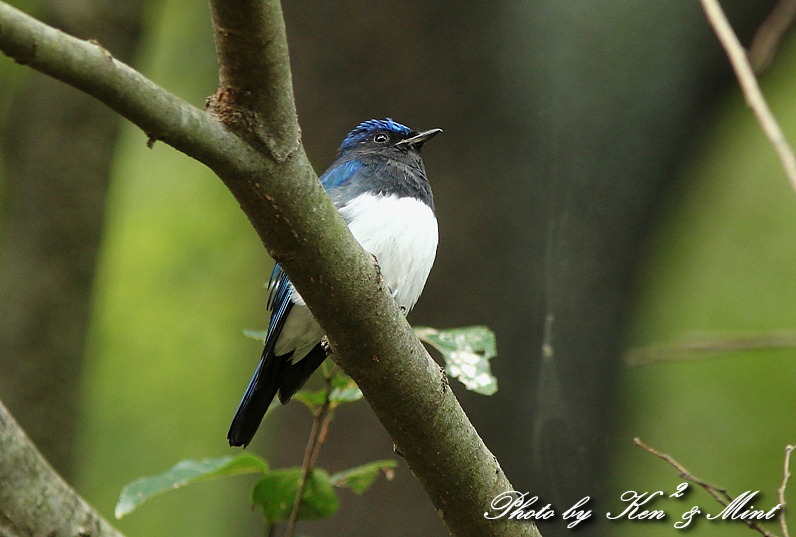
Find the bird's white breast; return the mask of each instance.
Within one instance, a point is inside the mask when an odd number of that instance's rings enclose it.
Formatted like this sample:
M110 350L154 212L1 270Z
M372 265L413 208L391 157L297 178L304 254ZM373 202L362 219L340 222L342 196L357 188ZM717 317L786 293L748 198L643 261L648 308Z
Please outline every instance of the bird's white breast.
M415 305L422 291L434 261L438 242L438 228L436 219L430 207L421 201L407 197L372 195L368 194L359 196L339 209L351 232L365 250L376 257L386 283L399 306L407 312ZM275 345L276 355L282 355L293 351L292 362L300 360L322 339L323 331L312 316L303 299L293 287L291 296L294 306Z
M366 194L355 198L339 210L354 236L364 249L376 257L385 280L397 303L407 311L412 308L420 296L434 261L438 242L438 226L432 208L415 198Z

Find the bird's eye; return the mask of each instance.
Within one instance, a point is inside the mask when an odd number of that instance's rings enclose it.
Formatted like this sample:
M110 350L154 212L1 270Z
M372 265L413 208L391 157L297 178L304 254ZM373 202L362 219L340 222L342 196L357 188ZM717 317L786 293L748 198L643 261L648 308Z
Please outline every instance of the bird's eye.
M389 137L387 134L383 133L378 133L373 137L374 142L379 143L386 143L389 141Z

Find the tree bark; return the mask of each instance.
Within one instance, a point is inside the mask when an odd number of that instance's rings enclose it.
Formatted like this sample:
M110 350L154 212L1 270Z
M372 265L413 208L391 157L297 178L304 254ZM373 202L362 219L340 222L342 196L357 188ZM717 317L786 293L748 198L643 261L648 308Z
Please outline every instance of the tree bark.
M47 462L0 402L0 485L0 537L48 536L53 537L123 537L76 493Z

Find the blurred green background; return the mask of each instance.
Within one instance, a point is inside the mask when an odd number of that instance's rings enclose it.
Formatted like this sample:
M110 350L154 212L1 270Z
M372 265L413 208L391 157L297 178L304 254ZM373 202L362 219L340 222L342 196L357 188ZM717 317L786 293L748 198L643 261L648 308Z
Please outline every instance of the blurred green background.
M648 246L644 273L639 285L640 303L636 310L634 342L639 345L711 337L717 339L792 331L796 323L794 272L796 265L796 199L777 158L738 90L734 88L718 105L710 122L705 125L682 171L685 182L667 198L667 213ZM719 354L703 353L689 355L698 361L662 363L626 369L623 374L623 416L619 459L622 465L614 486L620 489L674 491L680 480L671 467L633 446L626 440L636 436L671 455L704 481L726 488L734 497L748 490L763 492L750 504L767 510L777 504L776 490L782 480L784 445L793 444L796 372L795 349L772 349ZM796 137L796 112L793 106L793 89L796 82L796 46L784 46L762 84L772 110L790 141ZM661 529L640 524L621 525L625 535L664 535L679 516L697 503L713 515L722 510L701 490L682 499L658 503L675 517ZM713 523L702 519L695 528L696 535L744 535L751 531L739 523Z
M459 392L469 414L519 490L541 491L562 512L570 499L593 494L596 516L622 509L618 496L624 490L673 492L681 479L663 462L633 446L635 436L675 457L696 475L731 491L764 490L757 507L774 506L785 444L796 442L796 349L756 351L633 367L622 365L626 346L675 343L699 332L721 337L796 328L796 197L735 84L697 3L589 2L389 3L284 2L302 134L317 172L325 169L343 135L362 119L389 116L418 128L443 127L446 134L427 147L424 157L436 196L442 238L438 260L412 322L441 327L486 323L497 331L499 355L493 363L501 391L490 399ZM148 150L144 133L124 122L113 155L86 339L78 381L77 426L68 474L80 493L110 519L122 485L140 476L159 473L181 459L229 455L224 433L259 354L260 345L242 335L242 329L265 327L266 282L272 264L233 198L210 171L159 142ZM148 77L200 108L217 86L209 11L204 3L170 0L143 4L140 42L132 63ZM262 532L259 515L248 508L249 477L200 484L156 498L115 525L128 535L250 535ZM300 533L315 535L405 535L410 523L415 535L444 535L444 528L403 464L394 483L380 482L362 498L341 492L341 511L329 521L302 524ZM333 471L392 455L390 441L362 403L339 414L319 463ZM311 420L297 404L271 415L252 448L276 465L299 464ZM761 83L787 136L796 141L796 42L790 39ZM704 492L693 490L683 499L655 503L670 514L662 523L617 522L578 529L582 534L671 535L677 517L698 502L707 512L719 512ZM30 73L0 58L0 114L9 118ZM773 4L725 3L745 42ZM16 189L7 174L15 155L7 150L1 160L0 233L10 230ZM739 524L712 523L698 519L694 535L743 535L751 531ZM540 361L545 321L551 314L555 365ZM18 5L35 15L47 10L31 2ZM542 526L543 535L568 535L568 530ZM61 375L43 367L36 375Z
M671 211L662 222L650 244L644 275L640 284L641 302L636 312L634 341L639 344L680 341L707 335L720 338L791 330L796 323L794 272L796 258L794 196L779 163L738 91L734 90L720 104L681 172L689 181L666 199ZM767 509L777 504L776 490L781 480L785 444L793 443L796 370L794 349L737 352L713 356L703 352L704 360L654 364L625 370L623 376L624 420L620 429L622 470L617 474L616 488L673 491L679 480L672 468L632 446L627 439L637 435L656 448L666 451L702 479L727 489L735 496L747 490L763 491L753 505ZM788 139L796 137L796 117L792 104L793 88L796 83L796 47L784 47L762 86ZM676 517L698 502L713 514L720 511L701 490L680 501L664 503ZM750 530L738 524L710 523L702 519L694 532L700 535L744 535ZM621 526L626 535L666 534L669 524L662 530L639 525Z

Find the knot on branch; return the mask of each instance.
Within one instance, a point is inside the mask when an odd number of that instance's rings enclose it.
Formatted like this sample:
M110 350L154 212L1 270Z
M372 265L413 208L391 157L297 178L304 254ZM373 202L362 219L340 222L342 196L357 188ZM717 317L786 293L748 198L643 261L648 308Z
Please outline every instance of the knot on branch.
M258 112L254 96L248 91L231 88L219 87L213 95L207 98L205 109L213 115L226 127L261 152L265 153L272 160L278 163L283 163L293 156L299 149L301 145L300 129L294 135L289 127L289 123L286 119L277 125L270 125Z
M17 43L13 42L9 43L3 43L4 46L3 51L6 55L13 59L18 65L28 65L33 63L37 59L38 51L38 44L34 38L32 38L27 42L23 42ZM0 25L0 41L4 38L4 28Z

